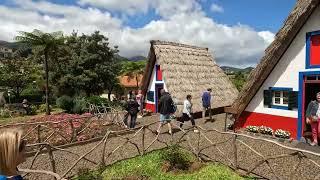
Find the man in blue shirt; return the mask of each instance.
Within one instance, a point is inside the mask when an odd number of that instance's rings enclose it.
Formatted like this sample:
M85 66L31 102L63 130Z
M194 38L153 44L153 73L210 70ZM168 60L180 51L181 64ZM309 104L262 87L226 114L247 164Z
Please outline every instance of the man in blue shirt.
M203 108L202 117L204 118L207 110L208 112L209 110L209 114L210 120L212 120L211 109L211 94L212 90L213 89L209 88L207 90L203 92L202 97L202 102Z

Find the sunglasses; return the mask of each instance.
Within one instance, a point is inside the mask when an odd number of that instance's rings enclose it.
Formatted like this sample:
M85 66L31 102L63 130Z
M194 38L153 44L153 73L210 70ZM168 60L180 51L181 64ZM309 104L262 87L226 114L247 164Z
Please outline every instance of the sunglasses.
M19 146L19 152L21 152L25 149L26 145L26 140L22 139Z

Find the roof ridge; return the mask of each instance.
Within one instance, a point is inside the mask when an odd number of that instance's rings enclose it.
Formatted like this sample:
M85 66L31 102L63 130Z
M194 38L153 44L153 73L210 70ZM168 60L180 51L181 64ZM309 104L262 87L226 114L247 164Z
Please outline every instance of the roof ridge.
M175 42L167 41L155 40L151 40L150 43L152 46L155 45L169 45L182 47L194 49L204 50L208 51L208 48L202 47L191 45L184 44Z

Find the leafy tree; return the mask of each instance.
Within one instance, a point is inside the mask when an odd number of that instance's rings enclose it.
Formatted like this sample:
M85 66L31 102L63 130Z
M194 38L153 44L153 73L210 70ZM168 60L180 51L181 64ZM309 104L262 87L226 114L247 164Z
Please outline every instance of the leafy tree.
M123 65L121 73L123 73L121 74L127 76L131 79L135 78L137 84L136 84L138 89L139 87L139 76L143 74L145 70L146 65L146 61L128 61L130 62L125 62Z
M117 77L120 71L120 65L114 56L118 51L116 47L114 48L109 47L108 39L97 31L90 35L84 35L78 36L76 32L66 39L66 45L64 48L60 48L57 54L57 63L53 64L53 69L51 77L51 81L56 87L56 92L58 96L65 95L73 96L82 94L84 92L87 96L100 94L107 89L112 90L114 86L119 83Z
M64 38L62 32L60 32L46 33L39 30L35 30L32 32L20 32L20 36L16 36L16 40L19 42L24 44L32 48L33 51L37 51L39 54L44 56L45 75L46 83L45 89L46 99L46 114L48 115L50 114L49 101L49 72L48 61L50 60L54 60L55 58L55 54L57 51L58 47L64 44Z
M0 84L3 86L8 87L13 90L14 95L18 98L20 97L20 93L30 84L38 78L39 68L39 66L35 65L32 61L24 58L20 58L16 57L17 58L8 59L4 59L0 61Z

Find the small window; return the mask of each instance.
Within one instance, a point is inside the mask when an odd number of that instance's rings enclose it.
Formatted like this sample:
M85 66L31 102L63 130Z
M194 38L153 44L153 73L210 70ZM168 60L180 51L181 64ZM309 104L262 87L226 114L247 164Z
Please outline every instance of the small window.
M273 94L273 103L272 103L273 105L288 106L288 91L274 91Z

